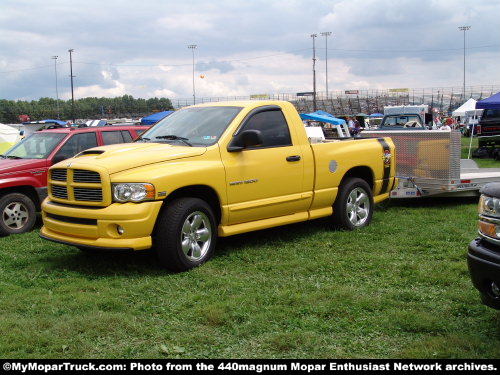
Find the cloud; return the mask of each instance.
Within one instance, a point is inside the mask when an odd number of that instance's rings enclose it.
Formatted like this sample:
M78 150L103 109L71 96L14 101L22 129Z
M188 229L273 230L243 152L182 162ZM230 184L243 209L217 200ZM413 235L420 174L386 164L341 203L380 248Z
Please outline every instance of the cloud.
M484 2L469 0L318 0L313 2L304 0L238 0L202 1L145 0L140 4L115 0L104 2L97 0L78 1L50 0L40 3L15 0L3 0L0 7L0 98L19 99L34 99L44 96L55 96L55 81L52 55L59 55L58 76L60 97L70 97L68 49L73 48L74 71L77 97L130 94L137 97L167 96L175 99L192 97L192 52L186 46L196 44L196 95L200 97L231 97L262 93L312 91L311 32L332 31L333 35L328 40L329 89L453 86L462 85L462 34L456 27L465 24L473 25L467 36L467 46L480 47L467 50L467 84L490 85L500 74L500 41L498 37L500 4L492 1ZM317 54L317 90L325 90L325 38L319 35L316 40Z
M182 14L172 15L158 19L157 22L158 26L168 30L177 30L181 29L185 31L205 31L209 30L213 28L214 16L209 16L201 14L193 13L188 13L186 14Z
M211 61L207 62L200 62L196 63L196 70L199 71L203 72L204 71L217 70L221 73L226 73L235 69L233 65L229 62L225 61Z

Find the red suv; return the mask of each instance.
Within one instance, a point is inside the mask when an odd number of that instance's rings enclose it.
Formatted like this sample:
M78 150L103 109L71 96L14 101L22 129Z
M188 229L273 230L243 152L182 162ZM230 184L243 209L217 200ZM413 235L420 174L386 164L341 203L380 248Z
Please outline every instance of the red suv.
M36 220L36 211L40 211L40 204L47 195L47 171L51 165L71 157L84 150L98 146L131 142L150 127L143 126L105 126L103 127L73 128L60 128L38 131L18 143L1 156L0 163L0 235L23 233L31 230Z

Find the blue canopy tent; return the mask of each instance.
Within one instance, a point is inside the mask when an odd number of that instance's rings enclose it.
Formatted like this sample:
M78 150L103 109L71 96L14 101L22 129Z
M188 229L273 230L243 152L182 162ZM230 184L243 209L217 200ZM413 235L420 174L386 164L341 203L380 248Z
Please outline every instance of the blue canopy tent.
M499 110L500 108L500 92L490 96L491 97L476 102L476 109L495 109Z
M152 125L163 119L173 113L175 111L165 111L161 112L155 113L154 114L144 117L141 120L141 125Z
M53 123L63 126L67 124L67 123L68 122L59 120L53 119L47 119L40 121L40 122L44 123L42 122L49 123Z
M322 111L316 111L316 112L305 114L300 114L301 119L304 120L309 120L322 122L329 123L335 125L342 125L346 124L345 120L337 118L330 114L326 112Z
M384 117L384 115L380 113L372 113L374 114L370 114L369 117L371 118L375 118Z

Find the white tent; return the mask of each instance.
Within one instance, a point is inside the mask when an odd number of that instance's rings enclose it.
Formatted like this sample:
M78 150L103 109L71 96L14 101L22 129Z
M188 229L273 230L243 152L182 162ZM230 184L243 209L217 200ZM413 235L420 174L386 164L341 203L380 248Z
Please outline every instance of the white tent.
M17 142L18 142L20 138L20 131L10 126L6 125L0 123L0 153L4 152Z
M452 112L452 117L463 117L466 115L466 111L474 110L476 107L476 100L472 98L468 100L458 108Z

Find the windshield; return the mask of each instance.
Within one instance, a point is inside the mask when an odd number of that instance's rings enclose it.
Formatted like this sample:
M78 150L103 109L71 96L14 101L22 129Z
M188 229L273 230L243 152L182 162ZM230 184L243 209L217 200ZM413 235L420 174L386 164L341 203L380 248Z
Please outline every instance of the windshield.
M144 133L137 141L163 142L174 143L179 145L208 146L217 142L227 127L240 111L242 107L218 106L211 107L195 107L183 109L175 112L158 123L152 128Z
M66 137L67 133L37 132L22 140L2 155L7 158L38 159L46 159L54 149L61 141L62 139Z
M483 119L492 118L500 118L500 110L498 109L486 109L483 114Z
M421 121L419 115L389 115L384 118L382 126L397 127L422 127Z

